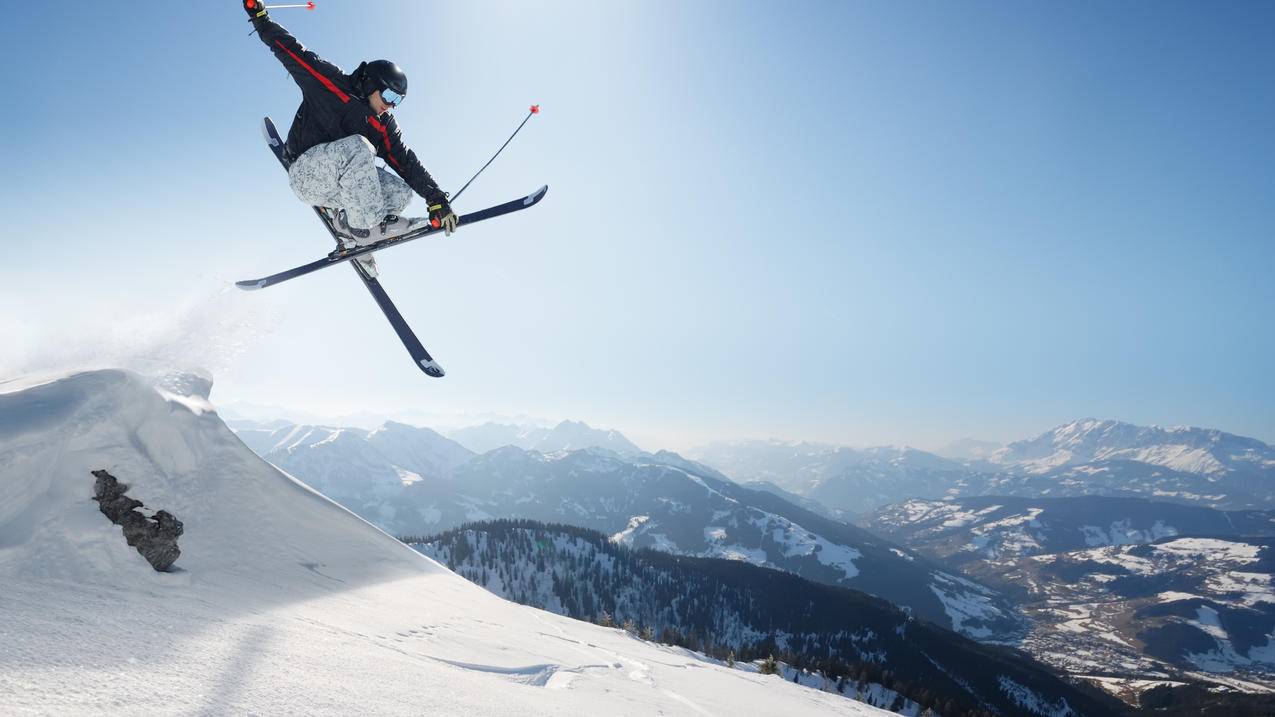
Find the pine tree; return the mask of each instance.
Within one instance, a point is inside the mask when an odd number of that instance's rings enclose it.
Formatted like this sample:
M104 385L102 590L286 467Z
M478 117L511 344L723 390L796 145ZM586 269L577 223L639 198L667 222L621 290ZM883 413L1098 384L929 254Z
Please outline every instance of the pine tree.
M778 666L773 655L773 654L762 661L759 669L761 674L770 675L777 674L778 670Z

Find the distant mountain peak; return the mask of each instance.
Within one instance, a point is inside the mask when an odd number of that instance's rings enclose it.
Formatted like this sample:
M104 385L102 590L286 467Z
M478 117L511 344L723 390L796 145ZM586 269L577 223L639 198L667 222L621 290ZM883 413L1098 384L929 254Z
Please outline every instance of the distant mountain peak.
M990 462L1003 466L1018 468L1030 473L1044 473L1063 468L1094 462L1117 460L1133 461L1198 475L1219 476L1248 471L1275 468L1275 449L1260 441L1212 429L1189 426L1143 426L1112 419L1082 418L1056 427L1033 438L1009 444L989 457Z

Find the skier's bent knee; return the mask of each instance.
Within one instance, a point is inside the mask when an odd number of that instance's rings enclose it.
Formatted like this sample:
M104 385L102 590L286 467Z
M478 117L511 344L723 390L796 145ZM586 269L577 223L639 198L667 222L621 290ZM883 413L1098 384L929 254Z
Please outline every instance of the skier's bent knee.
M376 155L376 148L369 139L360 134L354 134L346 137L339 141L343 143L353 143L357 144L361 142L362 148L372 155Z

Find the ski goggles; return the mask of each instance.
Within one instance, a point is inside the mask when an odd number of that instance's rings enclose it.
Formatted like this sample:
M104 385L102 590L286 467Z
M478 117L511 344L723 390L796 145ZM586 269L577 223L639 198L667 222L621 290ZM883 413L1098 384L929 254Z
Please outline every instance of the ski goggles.
M389 88L383 88L381 91L382 100L388 105L392 107L397 107L405 98L404 94L400 94Z

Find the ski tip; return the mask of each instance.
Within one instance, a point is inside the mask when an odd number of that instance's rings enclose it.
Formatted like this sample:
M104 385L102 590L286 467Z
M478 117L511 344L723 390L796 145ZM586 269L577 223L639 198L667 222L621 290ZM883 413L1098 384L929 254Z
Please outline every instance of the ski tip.
M421 369L428 375L432 377L440 378L444 376L445 372L441 366L435 361L431 359L421 359L419 362Z
M278 134L277 130L271 118L267 116L262 119L260 127L263 137L272 148L280 142L277 138Z
M529 206L534 204L541 200L547 192L548 188L547 184L542 187L526 197L525 197L523 202L524 206Z
M243 290L250 291L264 288L265 284L265 280L259 279L257 280L245 280L236 282L237 287Z

